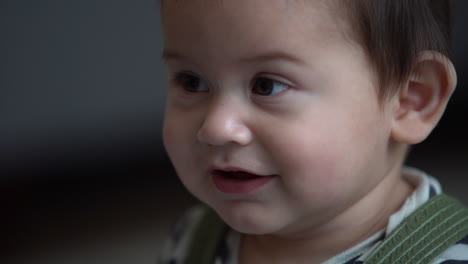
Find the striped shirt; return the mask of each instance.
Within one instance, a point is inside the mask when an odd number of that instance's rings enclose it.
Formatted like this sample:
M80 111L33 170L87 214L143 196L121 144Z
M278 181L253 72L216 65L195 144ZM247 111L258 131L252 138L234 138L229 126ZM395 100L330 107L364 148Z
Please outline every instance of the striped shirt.
M387 226L384 230L378 232L359 244L327 260L323 264L362 264L367 258L394 229L406 218L419 207L433 197L442 193L441 186L437 180L421 171L410 168L404 168L403 175L412 185L416 187L414 192L406 200L402 208L390 216ZM167 242L160 256L160 264L181 264L186 252L186 246L201 215L201 210L198 206L188 212L175 227L171 237ZM214 264L238 264L238 259L241 236L241 234L231 229L227 233L218 250ZM468 264L468 237L466 237L443 252L432 264Z

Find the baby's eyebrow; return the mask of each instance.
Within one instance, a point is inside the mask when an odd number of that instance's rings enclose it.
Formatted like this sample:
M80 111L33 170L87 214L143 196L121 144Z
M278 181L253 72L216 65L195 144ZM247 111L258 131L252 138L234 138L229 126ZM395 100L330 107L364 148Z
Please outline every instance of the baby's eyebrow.
M243 59L242 57L240 61L248 63L262 62L266 61L283 60L289 61L298 64L306 64L305 61L300 58L295 56L292 54L282 51L271 51L273 52L269 52L261 54L245 57Z
M289 53L282 51L271 51L273 52L268 52L261 54L254 55L243 57L239 60L242 63L255 63L269 61L282 60L289 61L293 63L302 65L306 64L304 60ZM166 49L162 53L162 59L166 61L171 60L187 60L190 58L172 50Z
M171 50L165 49L164 49L162 53L162 59L166 61L171 60L182 60L187 59L187 57L181 54Z

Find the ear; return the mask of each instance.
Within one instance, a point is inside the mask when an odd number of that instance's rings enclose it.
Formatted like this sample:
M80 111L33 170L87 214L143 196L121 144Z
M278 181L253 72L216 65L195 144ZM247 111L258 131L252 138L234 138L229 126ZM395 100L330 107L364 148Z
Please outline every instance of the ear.
M437 52L425 51L420 53L416 60L409 76L396 98L396 107L394 112L391 136L397 142L409 144L415 144L424 140L431 132L438 123L455 88L457 80L456 73L453 65L448 58Z

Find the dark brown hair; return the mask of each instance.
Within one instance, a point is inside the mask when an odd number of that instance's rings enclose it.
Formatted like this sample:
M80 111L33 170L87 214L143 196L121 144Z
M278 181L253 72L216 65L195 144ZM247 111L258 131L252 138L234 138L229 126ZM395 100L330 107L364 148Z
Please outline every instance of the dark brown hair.
M436 51L450 58L451 22L451 11L453 4L451 0L348 0L348 5L354 25L354 30L358 35L358 42L364 46L374 67L380 83L379 93L382 99L388 97L397 92L399 87L407 78L419 53L425 50Z

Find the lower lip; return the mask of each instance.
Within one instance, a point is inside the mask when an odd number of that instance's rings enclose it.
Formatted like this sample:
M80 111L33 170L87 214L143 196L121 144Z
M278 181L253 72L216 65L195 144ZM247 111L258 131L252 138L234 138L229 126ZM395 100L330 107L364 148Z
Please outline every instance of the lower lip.
M214 184L218 190L224 193L231 194L245 194L253 192L257 190L272 180L277 176L275 175L265 176L261 176L253 178L247 179L240 179L230 178L226 177L220 173L213 172L213 180Z

